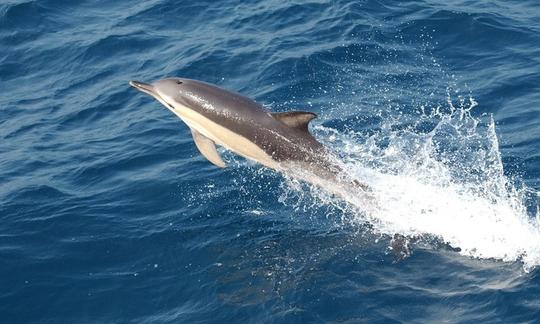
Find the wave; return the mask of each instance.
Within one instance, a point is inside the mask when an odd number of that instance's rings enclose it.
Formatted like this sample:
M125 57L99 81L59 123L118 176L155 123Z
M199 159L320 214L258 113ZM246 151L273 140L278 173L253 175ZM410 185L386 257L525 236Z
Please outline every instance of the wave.
M380 126L373 132L361 132L350 131L343 133L332 127L319 125L314 128L316 135L338 155L346 170L343 176L361 179L371 188L370 199L362 192L344 192L339 198L327 194L336 191L332 184L327 184L321 189L310 186L309 191L320 203L336 207L346 212L352 224L370 224L369 228L375 233L393 236L397 234L408 237L411 242L429 242L436 238L464 256L510 262L521 261L526 272L540 264L540 211L534 196L538 194L519 183L519 179L514 179L504 171L493 116L487 115L477 118L471 113L477 105L475 98L458 97L456 108L449 91L446 106L438 106L430 109L423 107L417 114L414 121L403 122L403 118L380 117ZM287 179L285 194L306 189L293 180Z

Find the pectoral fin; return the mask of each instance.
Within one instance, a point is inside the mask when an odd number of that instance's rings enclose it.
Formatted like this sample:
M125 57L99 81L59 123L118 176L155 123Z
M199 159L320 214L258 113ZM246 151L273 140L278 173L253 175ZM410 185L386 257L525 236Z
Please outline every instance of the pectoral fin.
M221 158L218 153L214 142L194 129L191 129L192 135L195 143L197 147L201 154L207 158L210 162L219 167L224 168L226 165Z

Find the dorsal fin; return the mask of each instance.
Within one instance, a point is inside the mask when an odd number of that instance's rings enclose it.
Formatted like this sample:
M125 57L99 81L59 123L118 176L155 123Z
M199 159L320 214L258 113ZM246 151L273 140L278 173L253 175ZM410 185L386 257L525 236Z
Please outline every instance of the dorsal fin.
M290 127L308 132L308 125L311 120L317 117L316 113L301 111L288 111L290 112L270 113L274 118L282 122Z

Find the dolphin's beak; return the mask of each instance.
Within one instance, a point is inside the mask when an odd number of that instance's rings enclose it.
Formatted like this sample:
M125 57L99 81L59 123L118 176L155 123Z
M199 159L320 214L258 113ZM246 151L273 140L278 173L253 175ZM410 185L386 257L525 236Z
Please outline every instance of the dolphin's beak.
M157 95L155 91L154 92L154 87L150 84L145 83L133 80L128 83L135 88L140 91L148 94L155 97Z

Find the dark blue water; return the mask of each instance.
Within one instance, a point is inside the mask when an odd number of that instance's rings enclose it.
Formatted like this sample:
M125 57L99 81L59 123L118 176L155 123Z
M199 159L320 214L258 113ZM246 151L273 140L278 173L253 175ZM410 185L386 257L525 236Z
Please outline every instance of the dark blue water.
M47 1L6 0L0 7L0 323L127 323L262 322L537 322L540 317L540 231L538 227L540 179L540 7L537 1L258 1ZM348 171L371 185L380 203L372 209L325 194L325 188L314 188L222 151L228 167L222 170L205 160L197 151L187 127L160 104L127 86L130 79L152 81L169 75L205 80L250 97L276 111L307 110L318 114L311 131L349 165ZM408 236L410 251L398 256L390 247L393 232Z

